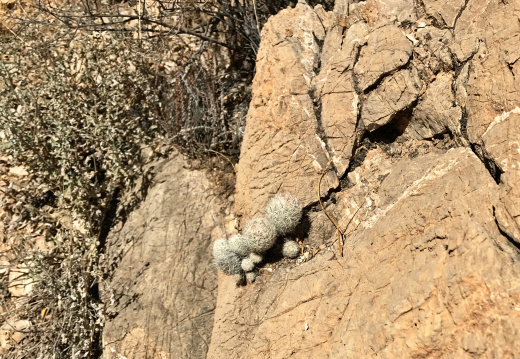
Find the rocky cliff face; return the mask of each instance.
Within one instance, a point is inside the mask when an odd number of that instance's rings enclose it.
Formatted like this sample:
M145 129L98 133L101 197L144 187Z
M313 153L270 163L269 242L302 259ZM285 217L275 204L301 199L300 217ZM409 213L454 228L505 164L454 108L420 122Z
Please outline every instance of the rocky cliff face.
M271 196L280 191L293 192L305 207L305 216L295 236L304 241L303 255L296 261L280 260L275 253L269 254L255 284L237 287L232 278L219 273L217 298L215 269L210 267L209 243L211 236L231 234L220 214L229 203L215 197L199 199L209 188L200 173L173 170L177 176L164 175L163 189L146 201L156 201L154 212L138 214L147 218L147 231L129 221L117 237L124 244L137 237L141 252L122 252L129 269L136 260L156 263L157 272L148 279L146 270L134 286L135 301L120 309L132 308L132 316L119 315L107 326L105 351L144 358L126 338L151 338L158 357L259 358L431 358L515 358L520 350L520 236L520 1L445 1L371 0L356 3L338 0L332 12L299 4L272 17L264 28L238 172L234 210L242 222L262 212ZM318 203L318 183L322 178L320 192L327 212L341 230L342 253L338 248L337 229ZM163 204L166 193L175 193L176 211ZM157 227L154 218L172 218ZM196 221L184 220L188 211ZM125 333L113 329L125 325ZM117 348L108 344L118 340Z
M475 357L512 358L520 352L516 336L520 334L519 223L520 125L519 36L520 2L428 1L418 4L410 1L376 2L337 2L334 13L301 5L284 11L271 19L264 29L237 180L236 212L245 220L261 212L270 196L281 190L293 191L308 210L305 239L308 261L284 264L271 272L266 270L254 285L236 289L229 277L220 277L215 323L208 358L269 358L450 357ZM335 229L317 205L317 181L326 170L326 178L321 187L327 210L343 231L343 258L337 249Z

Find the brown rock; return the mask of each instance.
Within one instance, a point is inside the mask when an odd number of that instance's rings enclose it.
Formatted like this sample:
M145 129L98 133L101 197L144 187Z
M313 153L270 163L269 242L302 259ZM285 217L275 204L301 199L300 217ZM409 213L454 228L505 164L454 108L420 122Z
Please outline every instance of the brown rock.
M111 304L107 310L116 317L107 320L103 334L104 358L117 358L123 356L130 358L205 358L209 344L216 298L217 280L216 269L212 263L211 234L215 226L224 226L223 205L220 199L212 194L212 185L203 172L185 169L183 159L178 155L171 160L156 165L155 185L148 191L148 195L137 211L132 213L122 228L110 234L108 241L107 265L118 265L111 280L105 283L103 294L105 302Z
M376 89L369 93L363 105L361 116L363 122L367 130L372 131L386 124L392 120L396 114L410 106L417 98L422 87L421 81L416 72L412 70L401 70L395 74L386 78Z
M254 81L252 104L249 110L241 151L240 161L237 167L237 191L235 199L235 209L238 214L249 218L261 212L272 195L281 190L295 194L303 207L316 200L315 188L317 180L329 161L325 141L318 133L318 123L314 110L314 104L311 95L311 80L315 76L314 69L319 59L319 47L316 39L324 39L325 33L317 14L310 8L302 5L293 10L283 10L276 17L269 20L262 32L262 45L257 56L257 71ZM324 190L337 186L338 180L334 172L329 172L323 183ZM293 37L285 37L286 29L292 30Z
M11 337L17 344L21 342L26 336L24 333L20 332L14 332Z
M455 99L452 90L453 77L451 73L442 73L437 76L434 82L429 85L425 93L416 106L413 111L412 119L409 124L408 128L413 136L418 139L426 139L442 133L449 132L457 136L461 136L460 125L460 121L462 117L462 111L460 107L455 104Z
M10 340L10 331L8 330L0 329L0 355L11 347Z
M13 176L19 177L23 177L28 175L28 173L25 167L23 166L17 166L15 167L11 167L9 170L9 174Z
M355 143L359 134L356 129L358 114L359 97L355 90L352 75L352 71L356 58L357 49L363 44L368 33L368 26L362 22L358 22L349 28L341 41L341 48L333 52L322 54L322 68L320 74L315 78L316 96L321 99L321 124L327 139L328 148L339 177L344 174L349 165ZM332 29L327 35L324 45L324 49L337 47L337 37L338 29Z
M450 50L450 45L453 41L453 37L452 32L448 29L440 29L433 26L427 26L426 23L424 27L418 27L415 32L409 36L415 36L418 42L417 46L414 46L414 52L412 61L415 67L429 79L442 71L447 72L452 71L453 65L452 54Z
M505 112L495 117L483 134L482 139L486 149L491 159L499 166L501 170L506 172L513 171L520 171L520 108L518 107L508 112Z
M509 112L519 106L520 100L520 81L518 81L518 68L520 62L516 61L518 52L518 41L520 34L520 27L512 25L518 23L518 17L519 5L517 1L502 3L497 3L482 1L469 2L457 21L454 32L455 42L450 46L460 64L469 63L467 79L463 84L465 95L465 103L467 115L467 131L470 142L478 143L484 133L497 116Z
M447 26L452 28L455 26L456 20L459 16L461 11L466 5L464 0L449 1L445 0L424 0L424 8L427 14L433 17L438 23L443 24Z
M4 211L0 209L0 243L4 243L5 239L5 226L2 220L4 212Z
M400 28L394 25L387 25L373 31L369 36L366 46L361 49L359 60L353 69L357 79L359 89L364 91L375 83L385 75L403 66L408 62L412 52L412 43L405 35Z
M516 242L520 244L520 136L520 108L516 107L515 109L495 117L482 136L484 146L490 159L505 173L500 176L500 202L496 209L496 217L501 229L512 239Z
M220 278L219 297L209 358L269 357L273 358L300 357L325 358L376 357L425 357L434 352L441 357L461 357L466 353L495 352L506 358L519 350L515 334L520 328L520 313L508 303L517 302L520 266L507 264L516 253L494 223L493 206L498 197L498 188L477 157L469 149L456 149L443 154L431 154L410 160L405 158L391 167L391 171L375 193L371 194L370 204L359 214L360 224L347 238L344 258L327 251L301 266L291 265L260 276L254 285L238 290L227 276ZM337 206L353 201L346 191ZM360 171L358 184L371 172Z
M0 254L0 275L6 275L9 273L10 263L6 256Z
M10 293L13 297L19 297L24 296L30 293L34 286L34 281L30 274L30 270L24 265L20 265L15 267L10 268L9 275L9 284L8 288Z
M416 17L417 13L412 9L414 9L414 5L413 1L409 0L376 0L375 2L380 16L384 17L391 20L396 20L400 23L407 23L416 21Z

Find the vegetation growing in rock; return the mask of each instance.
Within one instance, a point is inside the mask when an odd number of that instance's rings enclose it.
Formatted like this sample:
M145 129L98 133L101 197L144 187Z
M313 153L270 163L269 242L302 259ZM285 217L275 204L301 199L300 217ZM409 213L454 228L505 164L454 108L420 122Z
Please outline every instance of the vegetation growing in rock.
M275 229L271 222L264 218L253 218L245 225L243 233L246 237L247 235L250 252L259 253L263 253L270 249L274 244L276 240L278 234Z
M253 270L255 267L255 263L248 257L243 259L241 264L242 268L245 272L249 272Z
M237 285L243 283L242 271L245 272L247 282L252 283L258 275L256 265L262 262L264 253L273 247L278 237L285 234L296 227L301 218L302 210L295 196L285 192L284 194L275 196L269 203L266 210L270 210L271 220L275 214L283 217L281 221L278 217L274 219L279 225L275 227L269 219L265 218L253 218L246 223L243 233L235 235L228 240L220 239L214 242L213 249L213 254L217 267L227 274L234 274ZM288 258L295 258L298 256L300 249L299 245L293 241L286 241L283 247L282 254ZM241 258L240 267L239 271L236 267L236 258Z
M258 264L262 262L263 260L263 256L259 254L255 253L251 253L249 256L249 257L254 264Z
M289 258L295 258L299 256L301 249L300 245L295 241L291 240L286 240L283 245L282 253L284 257Z
M0 114L1 154L12 154L14 163L27 165L29 176L24 188L12 187L7 195L12 196L14 203L4 206L8 215L1 217L13 238L16 258L11 265L26 265L35 288L9 314L18 319L28 320L33 324L26 337L9 355L62 358L99 356L101 331L106 313L99 297L98 285L110 272L110 268L103 268L104 241L111 226L124 218L145 194L150 177L144 166L154 158L166 156L173 146L190 157L225 156L235 162L239 153L261 27L270 15L287 6L288 2L225 2L198 4L191 2L141 2L136 6L124 3L89 1L74 4L46 1L12 4L7 15L2 12L2 30L0 38ZM38 233L44 229L51 248L42 250L31 243L30 229ZM142 193L121 203L121 197L139 180L145 183ZM229 273L237 272L241 261L225 261ZM0 304L6 311L12 308L4 298Z
M282 235L293 231L302 216L302 209L296 197L288 193L281 193L274 196L267 205L266 212L266 219L272 223L278 233Z
M250 252L250 246L248 241L248 237L242 234L236 234L229 239L229 245L228 243L229 249L230 251L239 255L243 257L247 256Z

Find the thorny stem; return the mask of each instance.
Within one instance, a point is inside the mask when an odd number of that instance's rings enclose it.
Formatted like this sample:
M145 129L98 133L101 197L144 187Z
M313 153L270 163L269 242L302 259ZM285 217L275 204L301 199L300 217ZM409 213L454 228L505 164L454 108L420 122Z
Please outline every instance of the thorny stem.
M342 248L342 241L350 224L356 215L363 205L367 198L373 190L368 191L361 201L357 202L356 209L343 230L339 226L336 222L325 209L325 208L321 199L321 182L323 178L328 171L329 170L329 166L332 160L329 160L319 180L318 185L318 200L320 204L322 209L329 219L334 225L336 227L338 238L338 244L341 258L343 257Z
M341 237L342 239L343 232L337 224L335 220L331 217L327 211L326 211L322 201L321 200L321 182L326 173L328 172L330 163L331 163L332 159L331 158L327 164L321 176L320 177L318 184L318 200L320 204L322 209L332 223L333 223L337 230L338 238L338 244L339 248L340 256L343 257L342 248Z

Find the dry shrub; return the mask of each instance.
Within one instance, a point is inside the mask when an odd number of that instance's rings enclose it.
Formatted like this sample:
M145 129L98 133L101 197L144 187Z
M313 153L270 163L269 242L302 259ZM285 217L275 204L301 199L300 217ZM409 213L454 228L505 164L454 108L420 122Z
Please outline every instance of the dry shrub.
M23 12L5 22L0 37L0 128L6 138L1 148L14 156L16 162L28 165L30 174L24 187L10 187L10 200L3 218L15 258L10 265L25 265L34 288L26 297L16 299L16 306L6 301L0 303L8 312L9 318L28 320L31 325L25 332L25 339L11 348L6 357L76 358L100 356L100 339L105 313L96 288L106 274L101 269L104 241L110 227L115 221L124 220L119 199L142 176L145 158L164 155L163 148L173 145L191 157L205 157L220 153L237 160L244 127L261 28L268 16L289 5L288 1L236 1L194 2L138 1L136 6L125 2L93 2L87 1L54 5L47 1L25 2ZM39 234L42 227L52 243L47 251L37 247L28 228Z
M19 356L60 358L93 357L99 356L101 332L105 313L96 288L103 275L100 263L103 257L103 244L110 227L115 221L122 220L119 199L143 173L144 153L160 156L165 145L176 145L185 153L195 156L208 156L208 150L237 155L242 131L242 117L236 115L231 122L225 112L233 109L220 87L225 78L209 55L204 58L204 66L194 59L187 67L168 72L163 65L165 47L154 41L140 41L121 33L73 32L60 25L54 35L41 36L41 28L28 26L14 36L4 36L0 45L0 79L0 129L6 137L1 149L12 154L17 162L25 164L30 170L29 180L23 187L9 190L13 205L5 208L8 215L2 218L12 240L15 258L10 265L25 265L34 288L27 296L16 300L16 305L1 303L13 320L28 320L32 326L25 331L26 339L11 348L7 357ZM39 228L44 224L53 244L48 251L43 251L34 245L33 237L24 228Z

